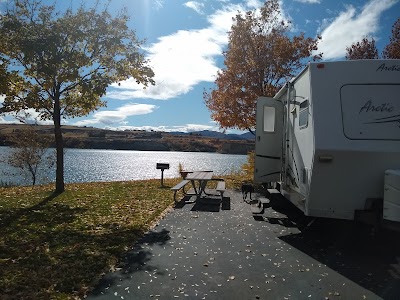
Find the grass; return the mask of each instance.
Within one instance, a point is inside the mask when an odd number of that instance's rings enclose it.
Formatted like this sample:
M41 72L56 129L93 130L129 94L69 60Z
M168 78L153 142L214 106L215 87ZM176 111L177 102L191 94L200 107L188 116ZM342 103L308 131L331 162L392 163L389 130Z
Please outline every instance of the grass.
M160 188L160 180L148 180L144 181L70 184L66 186L66 191L59 195L52 195L53 185L26 187L14 187L0 188L0 287L2 299L71 299L83 297L99 280L103 274L113 269L121 257L133 244L173 202L172 192L167 188ZM166 179L163 184L171 186L178 182L178 179Z

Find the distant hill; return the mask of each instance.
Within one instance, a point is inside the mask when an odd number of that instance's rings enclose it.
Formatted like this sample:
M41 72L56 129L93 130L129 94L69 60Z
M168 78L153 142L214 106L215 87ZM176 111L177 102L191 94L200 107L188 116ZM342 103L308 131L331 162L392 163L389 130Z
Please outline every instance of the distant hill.
M241 139L254 140L255 140L255 131L254 134L250 132L246 132L248 133L244 133L239 136L243 138Z
M197 152L214 152L232 154L245 154L254 149L254 136L250 133L240 135L232 134L225 134L213 131L202 131L189 133L177 132L172 133L168 132L162 132L134 130L117 131L88 127L64 126L62 128L65 147L70 148L95 149L133 150L150 151L174 151ZM28 125L16 124L0 124L0 146L10 146L8 136L18 134L18 132ZM39 125L33 127L41 134L53 139L53 127L48 125Z
M182 135L188 135L197 136L210 137L219 139L234 140L253 140L256 138L255 137L252 133L248 132L243 134L227 134L215 131L205 130L201 131L199 131L187 133L181 132L171 132L171 134Z

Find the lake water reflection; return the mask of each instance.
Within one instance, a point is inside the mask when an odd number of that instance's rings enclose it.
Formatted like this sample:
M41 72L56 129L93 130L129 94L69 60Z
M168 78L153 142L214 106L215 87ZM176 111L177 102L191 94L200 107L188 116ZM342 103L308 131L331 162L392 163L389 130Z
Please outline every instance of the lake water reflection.
M160 178L161 171L156 169L156 163L170 163L170 169L164 171L164 178L178 177L178 166L180 162L186 170L213 170L216 175L223 175L233 170L239 170L242 165L247 161L246 155L236 155L212 153L182 152L164 152L142 151L112 150L76 149L66 149L65 156L65 183L79 182L112 181L136 180L141 179ZM19 184L29 184L29 181L25 181L18 176L9 175L14 171L7 165L0 163L1 170L0 175L0 181L5 182L11 182ZM0 147L0 159L5 157L11 150L7 147ZM48 181L54 181L55 175L54 170L46 170Z

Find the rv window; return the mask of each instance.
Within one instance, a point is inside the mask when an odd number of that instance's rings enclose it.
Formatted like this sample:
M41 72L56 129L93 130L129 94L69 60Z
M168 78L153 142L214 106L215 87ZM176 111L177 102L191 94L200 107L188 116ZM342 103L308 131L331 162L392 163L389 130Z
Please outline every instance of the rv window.
M275 128L275 107L265 106L264 107L264 124L263 129L264 127L264 132L274 132Z
M299 121L299 125L300 129L303 129L308 127L308 116L309 112L308 105L308 100L301 102L300 105Z

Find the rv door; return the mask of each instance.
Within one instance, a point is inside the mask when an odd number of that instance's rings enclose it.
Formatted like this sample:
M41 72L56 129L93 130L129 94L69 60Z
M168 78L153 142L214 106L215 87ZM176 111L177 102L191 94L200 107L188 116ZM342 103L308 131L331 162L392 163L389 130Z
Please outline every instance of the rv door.
M265 183L272 182L276 182L280 181L280 174L282 167L282 156L283 126L284 112L283 103L276 99L265 97L260 97L257 101L256 124L255 164L255 170L254 181Z

